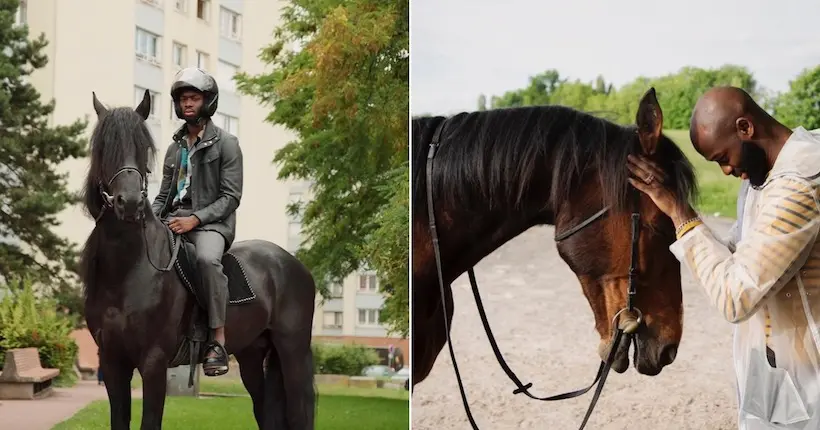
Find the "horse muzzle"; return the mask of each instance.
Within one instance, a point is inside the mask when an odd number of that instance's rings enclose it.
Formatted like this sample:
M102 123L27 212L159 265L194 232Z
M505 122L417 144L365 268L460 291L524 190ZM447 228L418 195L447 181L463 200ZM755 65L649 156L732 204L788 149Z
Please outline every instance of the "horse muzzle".
M144 219L145 214L144 209L146 202L145 197L141 194L134 196L127 196L123 192L112 197L112 205L117 216L121 221L132 222L138 222Z

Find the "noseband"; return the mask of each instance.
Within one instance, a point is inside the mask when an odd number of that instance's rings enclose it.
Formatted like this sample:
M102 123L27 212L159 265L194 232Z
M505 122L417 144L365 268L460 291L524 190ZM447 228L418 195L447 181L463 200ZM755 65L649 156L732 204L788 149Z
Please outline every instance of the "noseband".
M95 223L99 222L104 213L107 208L113 208L114 204L113 200L113 196L109 194L106 190L110 188L114 180L122 173L130 171L137 173L140 177L141 183L141 194L144 201L147 201L147 177L143 175L139 169L130 166L126 166L119 169L110 179L107 184L99 183L98 185L100 194L103 198L103 205L101 210L95 220Z
M573 398L585 394L598 382L592 399L579 430L583 430L596 404L601 393L622 337L625 333L631 339L644 317L641 312L634 304L634 299L637 293L635 279L637 274L638 250L640 228L639 191L630 186L633 206L631 217L632 236L631 245L631 261L628 276L628 287L626 307L618 311L613 318L612 326L616 328L611 339L610 348L607 358L601 362L594 381L587 388L548 397L538 397L528 392L533 383L523 384L507 364L500 351L490 328L480 296L473 267L467 270L470 283L480 317L489 342L500 366L517 387L512 394L523 393L534 400L551 401ZM432 169L435 155L440 143L440 136L447 120L443 120L436 128L428 152L426 174L426 185L429 226L434 252L441 297L447 342L454 370L467 417L473 429L478 430L467 400L450 337L450 331L446 308L446 298L433 202L432 177ZM555 236L555 242L563 241L604 217L609 211L610 207L605 207L569 230ZM633 324L623 327L619 324L615 325L623 312L638 313L637 321Z
M147 177L136 167L126 166L119 169L109 180L106 184L99 182L98 187L103 200L103 204L98 216L94 219L97 225L107 209L114 207L114 197L106 191L111 188L111 186L114 180L121 174L128 171L136 172L140 176L141 188L141 195L143 200L143 204L147 204L148 196L147 187L148 189ZM141 221L142 236L147 259L152 266L157 270L163 272L167 272L171 270L177 258L178 253L181 241L176 239L172 231L166 228L172 245L172 253L169 264L164 268L160 268L155 265L151 259L148 249L148 243L146 235L146 220L144 214L140 211L138 216Z

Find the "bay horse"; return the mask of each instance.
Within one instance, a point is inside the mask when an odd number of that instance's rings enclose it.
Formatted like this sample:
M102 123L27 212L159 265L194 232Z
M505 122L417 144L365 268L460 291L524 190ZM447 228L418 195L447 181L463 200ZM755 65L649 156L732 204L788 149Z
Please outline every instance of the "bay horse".
M203 345L208 333L196 272L196 251L187 240L174 234L152 211L147 195L147 174L157 151L145 122L151 110L151 98L147 90L137 109L126 107L106 108L93 93L93 105L98 118L90 142L90 165L83 192L84 209L97 221L82 251L80 270L84 286L85 316L89 328L100 350L100 364L110 405L110 424L112 429L129 429L131 418L131 379L136 368L143 379L143 406L141 429L160 429L164 410L167 368L191 364L190 387L196 367L203 361ZM316 401L311 335L316 288L312 275L299 260L275 244L260 239L235 242L223 256L224 271L229 278L230 301L226 322L226 350L237 358L242 381L251 397L254 417L260 429L313 429Z
M600 340L598 351L602 361L596 381L603 376L583 423L590 414L610 367L621 374L629 367L628 353L631 341L635 343L634 364L639 374L656 375L675 359L682 332L683 315L680 264L668 248L675 239L674 224L646 197L628 184L627 155L643 152L661 165L682 200L697 196L697 186L692 166L677 146L662 133L663 114L653 87L639 101L635 126L623 126L578 110L558 105L508 108L459 114L451 117L419 117L412 120L413 185L412 244L412 386L427 378L441 349L448 340L453 314L452 282L467 270L483 323L499 363L521 392L537 400L557 400L581 395L591 388L548 398L533 397L502 358L485 317L472 267L494 250L535 225L554 225L559 255L576 276L593 313ZM469 421L477 429L469 409L450 341L450 352ZM614 337L624 331L622 324L628 327L628 337Z

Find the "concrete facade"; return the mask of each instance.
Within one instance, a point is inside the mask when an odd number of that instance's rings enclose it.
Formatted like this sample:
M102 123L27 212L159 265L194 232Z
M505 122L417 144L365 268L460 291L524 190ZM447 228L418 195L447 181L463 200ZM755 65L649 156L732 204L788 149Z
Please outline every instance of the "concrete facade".
M245 179L242 202L237 212L237 240L257 238L269 240L294 252L301 242L300 221L286 214L286 206L290 200L308 197L309 183L278 180L276 165L272 164L273 153L293 138L293 133L264 121L270 110L250 97L237 95L231 76L238 71L257 74L265 71L265 65L257 58L259 50L271 42L274 28L278 25L284 1L195 0L22 0L18 21L28 24L32 38L44 33L49 42L45 52L49 59L48 65L30 77L45 102L56 98L56 109L50 120L53 125L68 124L85 115L90 120L88 137L96 121L92 103L91 91L107 106L136 106L147 88L154 98L148 125L157 142L158 156L149 179L149 198L154 199L161 180L161 163L172 134L182 123L175 116L168 90L177 71L182 67L197 66L214 75L220 87L220 100L215 122L238 137L243 151ZM384 303L370 272L352 274L345 280L340 299L331 299L324 308L317 302L314 334L386 337L386 331L378 322L378 308ZM73 207L61 213L58 233L82 246L93 227L93 222L80 207ZM87 170L87 159L66 162L60 169L69 174L68 185L71 190L79 190ZM90 19L89 11L104 19Z

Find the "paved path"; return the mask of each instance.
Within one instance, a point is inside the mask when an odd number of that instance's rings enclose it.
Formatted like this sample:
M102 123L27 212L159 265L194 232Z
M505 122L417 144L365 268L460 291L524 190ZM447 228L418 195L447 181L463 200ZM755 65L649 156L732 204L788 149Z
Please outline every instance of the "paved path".
M93 401L107 398L105 388L95 381L80 381L72 388L54 388L54 392L51 396L37 400L0 400L0 429L7 430L49 430L57 424L71 417ZM132 398L141 398L141 389L132 392Z
M554 246L552 227L538 227L529 230L484 259L475 268L488 318L500 348L510 366L524 382L532 382L534 394L544 396L578 389L592 382L600 361L597 355L598 338L589 306L574 275L560 258ZM611 373L587 428L598 430L624 430L686 429L725 430L736 428L735 386L732 365L731 326L709 304L701 287L694 283L687 269L683 269L684 327L682 342L675 363L654 377L639 375L632 366L625 374ZM497 364L479 319L466 274L453 283L455 313L451 329L453 345L472 410L480 429L578 429L593 392L578 398L553 402L540 402L512 393L514 386ZM446 345L439 356L429 377L415 388L412 399L413 430L469 429ZM706 221L722 235L727 233L730 222L712 219Z

